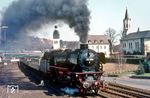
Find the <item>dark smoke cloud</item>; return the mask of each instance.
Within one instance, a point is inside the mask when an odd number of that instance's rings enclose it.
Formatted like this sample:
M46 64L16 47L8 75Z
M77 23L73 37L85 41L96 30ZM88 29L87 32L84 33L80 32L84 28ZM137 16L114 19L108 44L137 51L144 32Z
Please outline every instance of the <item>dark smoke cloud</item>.
M87 7L87 0L16 0L18 1L14 1L6 10L3 15L2 24L2 25L6 25L9 27L7 35L8 40L9 39L15 39L20 35L26 35L26 29L35 30L39 29L42 25L49 23L55 23L55 22L60 20L63 21L68 24L70 28L74 28L74 30L80 38L81 43L82 42L86 42L86 38L88 34L89 28L89 21L90 13Z

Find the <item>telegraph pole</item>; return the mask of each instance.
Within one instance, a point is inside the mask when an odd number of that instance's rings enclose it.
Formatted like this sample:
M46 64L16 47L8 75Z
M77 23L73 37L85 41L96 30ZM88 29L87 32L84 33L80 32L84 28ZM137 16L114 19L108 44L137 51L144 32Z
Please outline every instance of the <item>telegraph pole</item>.
M0 33L1 33L1 41L3 41L4 44L4 57L6 53L6 41L7 39L6 38L7 37L7 34L6 34L7 32L6 32L6 29L8 28L8 26L0 26ZM4 31L2 29L5 29ZM3 32L2 32L3 31ZM2 33L3 33L3 34Z

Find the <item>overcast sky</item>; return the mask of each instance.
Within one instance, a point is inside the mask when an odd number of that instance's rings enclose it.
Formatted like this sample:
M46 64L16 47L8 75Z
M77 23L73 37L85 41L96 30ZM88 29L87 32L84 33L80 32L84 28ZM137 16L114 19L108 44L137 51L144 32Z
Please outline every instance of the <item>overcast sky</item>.
M132 26L131 30L132 32L137 31L138 26L140 29L141 30L150 30L150 8L149 3L150 5L150 0L89 0L88 3L89 10L91 11L91 17L90 21L91 21L89 34L98 34L103 35L106 30L106 29L110 27L115 29L118 33L122 30L123 24L123 20L125 13L126 7L128 8L128 12L129 16L131 19L131 26ZM73 31L74 30L69 29L67 25L65 25L59 24L59 30L61 35L61 39L66 40L78 40L78 36L74 37L75 35ZM52 31L55 29L48 27L50 26L45 26L38 32L38 36L45 36L51 38L52 34ZM0 10L1 12L5 10L2 9L5 9L13 0L1 0L0 3Z

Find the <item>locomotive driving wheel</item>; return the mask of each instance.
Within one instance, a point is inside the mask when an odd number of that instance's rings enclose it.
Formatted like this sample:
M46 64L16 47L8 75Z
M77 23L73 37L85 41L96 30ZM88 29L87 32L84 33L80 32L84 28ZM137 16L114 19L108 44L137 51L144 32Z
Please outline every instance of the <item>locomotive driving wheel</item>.
M100 89L95 89L94 92L96 94L98 94L99 90Z

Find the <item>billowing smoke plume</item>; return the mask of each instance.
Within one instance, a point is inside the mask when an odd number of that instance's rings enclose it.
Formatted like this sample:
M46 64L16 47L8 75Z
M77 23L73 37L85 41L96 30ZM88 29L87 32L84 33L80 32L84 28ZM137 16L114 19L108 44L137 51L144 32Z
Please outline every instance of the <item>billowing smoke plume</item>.
M6 10L3 15L2 24L3 25L7 25L8 27L7 39L15 39L20 35L26 35L26 29L33 30L33 31L39 29L41 26L50 22L51 23L55 23L55 22L60 20L63 21L68 24L70 28L74 28L74 30L80 38L81 43L82 42L86 42L86 38L88 34L89 28L89 21L90 13L87 7L87 0L16 0L18 1L14 1Z

